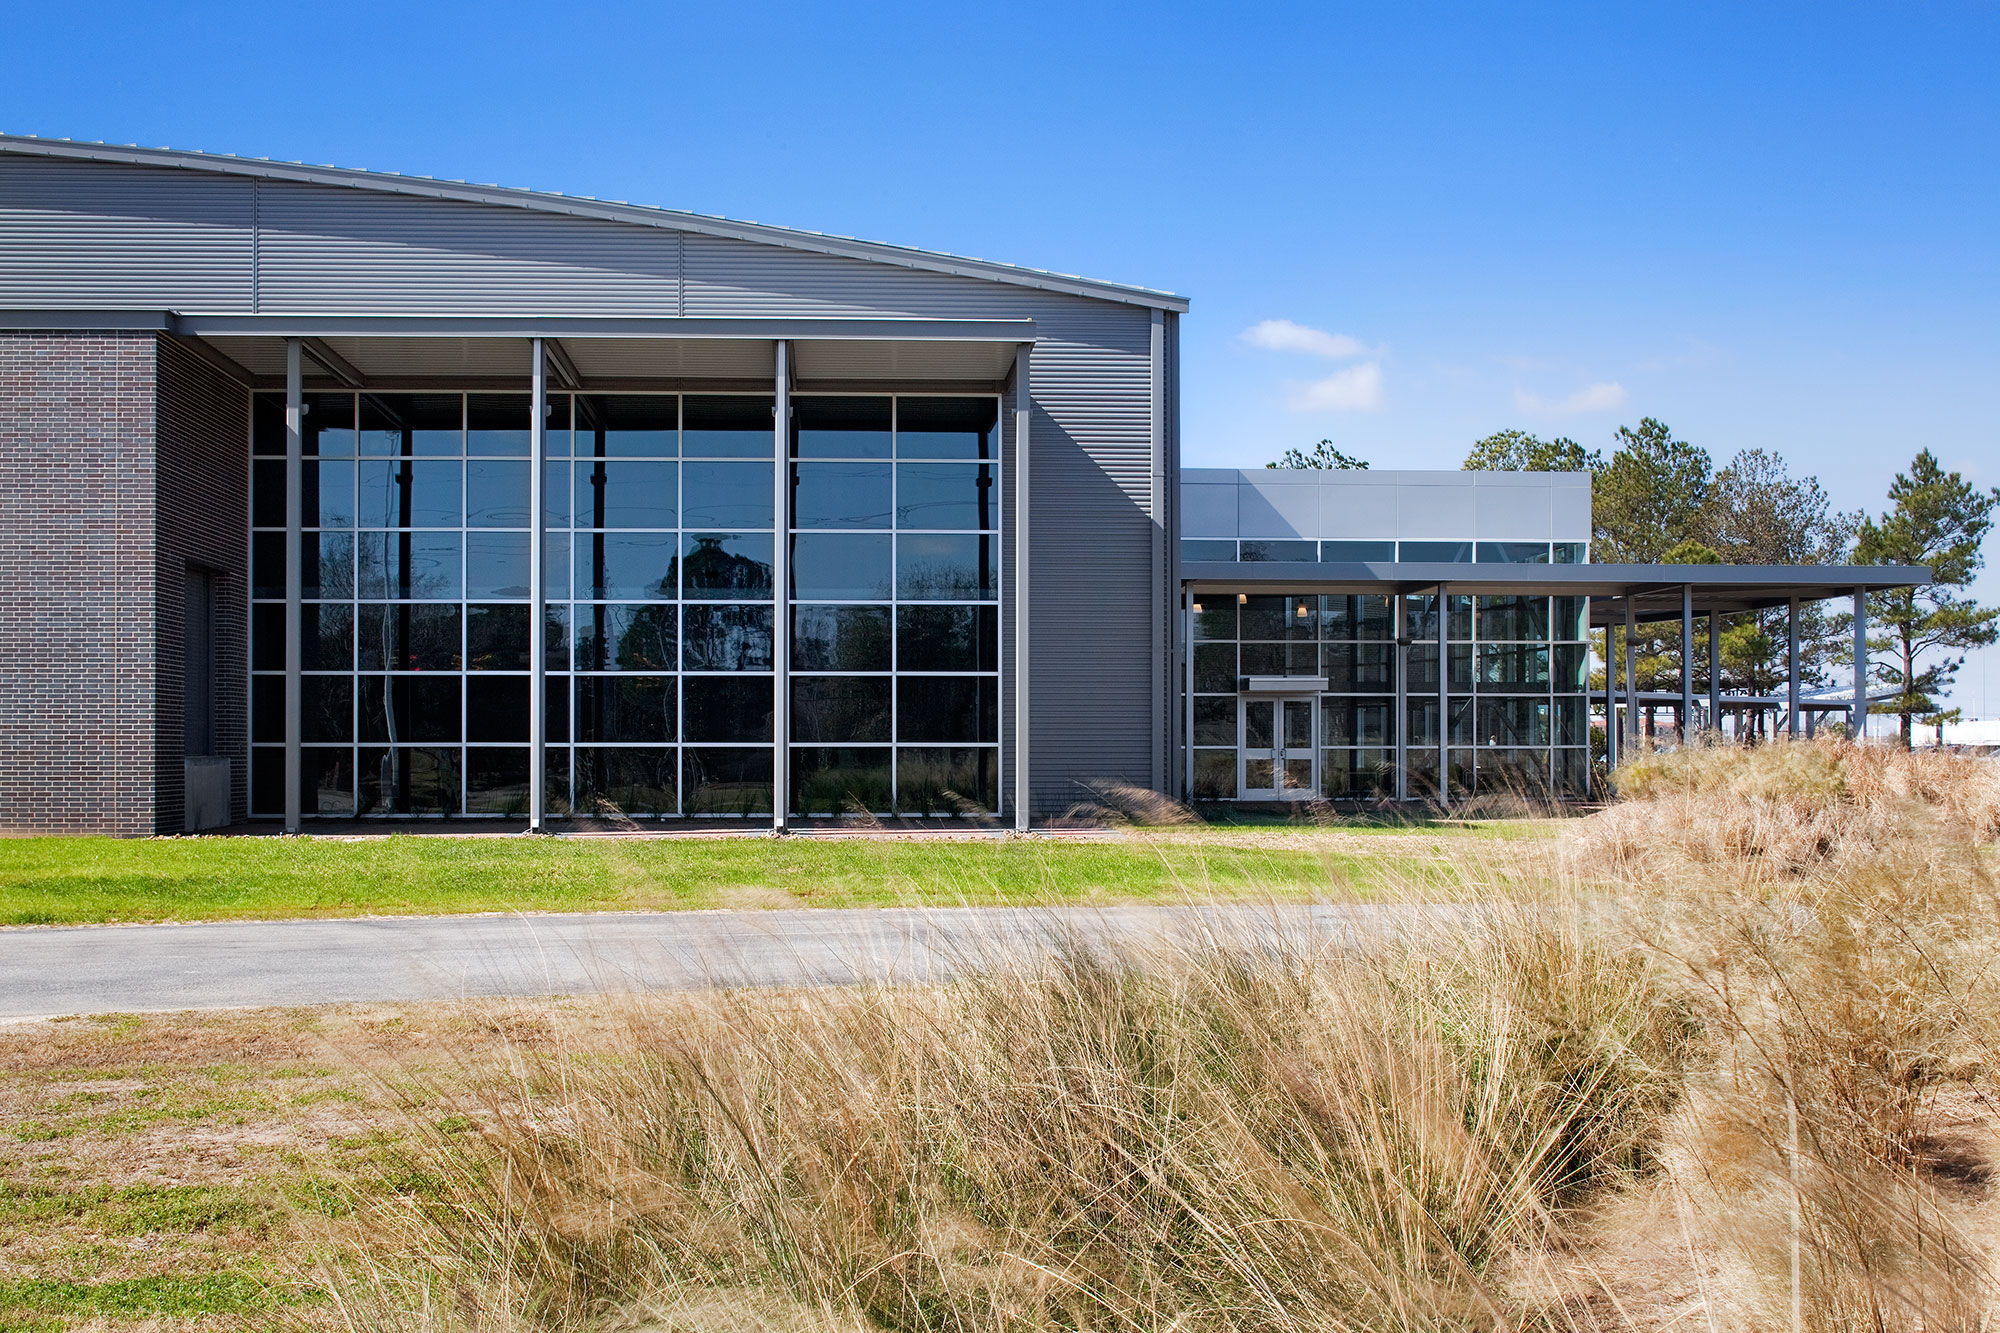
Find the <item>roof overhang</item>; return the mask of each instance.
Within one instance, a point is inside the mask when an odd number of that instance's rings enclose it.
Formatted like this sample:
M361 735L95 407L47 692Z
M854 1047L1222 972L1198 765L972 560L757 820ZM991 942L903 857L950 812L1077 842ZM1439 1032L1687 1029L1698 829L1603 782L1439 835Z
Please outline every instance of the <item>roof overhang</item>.
M1446 584L1452 592L1483 595L1526 594L1582 595L1592 598L1592 625L1623 624L1628 602L1636 622L1677 620L1683 612L1683 589L1691 593L1695 612L1726 614L1815 600L1921 585L1931 580L1928 568L1904 566L1787 566L1619 564L1525 565L1395 562L1332 564L1281 562L1184 562L1181 579L1194 592L1304 593L1333 592L1424 592Z
M793 343L793 376L798 386L915 385L988 390L1006 380L1020 347L1036 338L1033 319L750 318L331 315L309 313L248 315L106 310L0 310L0 328L150 330L182 336L236 377L257 388L283 388L288 339L304 342L307 384L322 388L526 388L529 372L529 339L542 338L551 346L558 388L604 390L769 383L775 372L775 342Z

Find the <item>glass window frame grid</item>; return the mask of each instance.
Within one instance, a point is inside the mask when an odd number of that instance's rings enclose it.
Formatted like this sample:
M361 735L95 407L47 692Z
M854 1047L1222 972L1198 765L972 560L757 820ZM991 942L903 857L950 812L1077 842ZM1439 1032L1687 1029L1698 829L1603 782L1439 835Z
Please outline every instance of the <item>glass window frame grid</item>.
M472 596L467 586L469 535L531 531L532 509L519 527L473 526L468 520L467 464L474 460L518 461L533 472L533 453L486 451L471 453L471 399L476 396L531 397L527 391L440 389L353 390L312 390L307 400L345 396L354 402L353 449L339 455L306 454L306 466L345 461L354 475L354 524L323 529L302 521L301 542L323 531L353 538L347 597L302 599L302 603L348 606L349 671L303 671L301 676L350 680L349 740L344 743L302 742L302 750L343 751L348 755L351 788L349 808L344 812L313 809L301 812L307 818L414 819L519 817L506 810L472 810L470 751L529 751L529 741L469 741L469 679L511 677L533 682L533 669L475 670L469 664L470 606L519 605L533 609L531 597ZM775 754L771 742L691 741L686 736L686 677L760 677L771 680L775 705L775 672L686 671L682 654L686 595L684 567L687 535L714 529L684 527L686 507L678 468L689 459L756 463L764 460L742 455L689 454L684 446L686 397L735 397L772 401L775 393L745 389L696 393L682 390L653 390L592 394L564 390L548 392L546 402L566 404L569 426L545 429L545 465L560 471L567 497L561 506L563 523L546 522L551 547L561 535L560 586L547 589L546 604L566 628L560 667L547 667L545 677L552 683L560 680L565 712L564 741L545 741L545 752L563 752L563 789L548 792L567 813L576 810L577 751L596 749L671 750L675 777L675 810L637 815L638 819L688 816L688 750L736 749ZM673 454L629 455L629 461L672 461L675 466L678 496L672 527L599 529L576 524L574 467L600 456L576 452L578 397L672 398L676 404ZM673 606L677 656L671 671L598 673L576 671L576 605ZM576 598L574 559L577 532L649 533L674 536L674 597ZM459 521L456 527L433 525L388 528L360 525L359 468L367 461L457 464ZM363 598L359 575L363 533L455 533L459 539L457 597ZM365 671L359 653L361 607L387 604L394 606L430 605L459 607L457 664L449 669ZM598 675L610 677L673 677L676 716L673 742L578 741L578 679ZM398 676L435 679L448 676L459 681L456 742L376 741L361 737L363 682ZM457 750L458 788L455 809L442 812L361 810L360 752L382 750ZM359 401L362 396L415 396L458 398L460 451L454 455L412 452L394 455L364 452ZM258 464L285 456L261 449L253 429L247 468L254 489ZM779 603L775 587L769 603L699 598L706 605L770 605L775 620ZM259 742L252 737L252 755L283 756L283 743ZM252 658L249 685L254 695L258 678L284 679L283 670L257 670ZM253 494L250 535L287 532L284 527L257 525ZM251 586L251 617L258 605L285 605L283 597L258 597ZM774 481L779 463L774 422L768 459ZM775 513L770 529L738 528L747 534L768 532L773 542L779 539ZM755 818L759 815L703 812L705 818ZM774 775L773 801L783 799L783 778ZM253 782L253 819L280 813L255 807ZM545 573L554 575L552 553L545 550ZM299 550L286 549L286 561L299 559ZM628 461L622 454L603 456L605 461ZM552 446L559 436L565 440L561 449Z
M509 811L474 811L469 751L528 751L527 741L470 741L469 679L511 677L532 681L532 669L476 670L469 665L470 607L482 605L533 605L530 597L472 596L467 586L469 535L530 531L533 513L518 528L469 523L468 463L477 460L507 460L534 468L532 452L471 451L471 398L496 391L441 387L429 389L398 386L395 390L309 390L305 398L347 397L352 402L351 449L338 454L306 453L303 461L308 468L327 462L345 464L353 481L351 523L319 529L316 513L301 524L301 542L321 532L350 537L348 596L301 599L303 603L348 607L347 646L351 669L302 671L302 676L350 681L349 740L338 743L302 741L302 750L345 753L349 771L349 804L345 811L307 809L301 814L314 819L505 819ZM690 397L737 397L772 401L774 394L751 389L696 392L674 389L608 392L550 391L545 400L568 404L568 427L545 429L545 466L561 474L565 497L560 505L562 521L545 524L552 548L560 534L564 550L545 553L545 561L557 564L562 582L558 589L552 576L546 602L566 629L560 666L550 665L544 673L552 684L559 678L566 711L563 741L545 741L546 751L563 753L563 790L548 793L568 813L576 810L580 752L593 749L672 750L676 809L634 816L638 818L689 818L689 750L730 749L780 754L770 741L691 741L687 734L686 681L689 676L739 678L747 675L771 680L773 692L790 686L774 672L687 670L685 561L687 536L713 528L687 526L685 480L678 467L689 460L754 463L765 460L737 454L688 453L685 400ZM775 587L768 603L699 598L701 604L770 606L774 634L783 632L776 619L800 605L874 605L890 607L890 671L885 673L815 672L788 675L871 675L890 678L892 783L899 778L901 751L986 750L993 754L996 792L1005 793L1007 762L1003 751L1004 703L998 684L1004 675L1007 629L1004 613L1007 573L1004 560L1006 427L1003 396L997 393L925 392L838 391L809 395L815 397L889 397L894 405L906 398L986 400L994 405L991 458L903 457L896 408L892 405L891 448L887 463L891 478L890 527L879 530L890 534L892 583L899 534L981 535L993 546L993 596L974 601L902 598L893 586L888 601L796 600ZM606 454L603 461L670 461L676 465L677 500L674 527L597 529L577 521L575 467L601 456L578 451L577 399L593 396L675 398L674 454ZM595 672L577 670L577 606L642 605L675 607L676 659L671 671ZM674 598L578 597L575 576L576 534L592 532L674 534L676 583ZM904 671L896 667L897 608L906 605L993 607L996 667L991 671ZM449 669L365 671L359 653L361 607L387 604L394 606L433 605L458 607L457 663ZM903 741L896 738L898 695L893 679L904 676L995 680L995 741ZM578 682L585 677L657 677L673 676L676 713L673 742L581 741L577 707ZM362 597L360 574L364 533L448 533L457 535L458 580L456 597ZM386 527L361 525L360 468L369 461L456 465L458 478L458 523ZM361 735L364 682L397 676L435 679L447 676L458 681L456 742L366 741ZM894 506L899 465L988 466L994 503L989 526L978 529L903 527ZM458 787L455 808L445 811L359 810L363 790L358 769L360 752L393 749L404 751L456 751ZM360 398L377 395L457 398L459 452L447 455L432 452L380 453L363 449ZM774 736L787 760L786 771L773 773L772 805L790 801L793 750L821 748L874 748L872 744L829 746ZM285 454L261 448L254 428L245 467L254 492L258 464L282 460ZM770 529L737 528L746 534L769 532L774 543L804 529L792 529L789 499L782 526L775 512ZM245 537L286 532L285 526L258 525L253 495ZM253 653L245 676L253 694L259 677L283 681L283 670L258 670ZM252 757L282 758L283 743L252 740ZM258 605L285 606L283 597L258 597L254 585L246 588L252 620ZM774 420L769 462L788 471L798 456L780 457ZM279 812L253 809L252 818L273 817ZM526 391L502 391L498 396L528 398ZM740 817L708 810L700 818ZM285 548L286 561L299 559L300 550ZM281 394L258 390L260 395L281 399Z
M790 789L799 769L794 755L803 750L885 750L890 762L889 807L865 812L876 817L910 817L913 812L902 810L903 751L984 750L993 755L997 816L1007 788L1003 681L1007 658L1005 529L1004 398L997 393L818 391L797 398L888 398L891 404L889 453L885 456L798 453L796 418L787 431L785 540L804 534L886 534L889 538L889 598L793 597L790 559L781 607L788 618L800 607L831 606L882 607L888 609L888 671L789 670L786 688L797 678L853 678L889 680L888 740L880 742L798 741L785 736L787 762L782 784L790 818L827 818L794 808ZM990 671L905 671L899 666L900 610L904 606L993 607L995 623L995 668ZM796 526L796 465L846 462L886 465L890 480L888 525L880 528L801 528ZM900 738L900 678L993 680L995 693L995 738L992 742L905 741ZM976 600L902 597L897 565L902 535L980 535L993 542L994 595ZM898 502L901 468L906 465L990 466L993 503L990 528L903 527ZM904 456L901 446L901 403L911 398L991 401L994 411L992 456L988 460Z
M530 392L441 388L404 390L313 390L304 395L309 415L311 404L333 398L349 398L352 448L337 454L303 453L304 468L345 465L352 485L349 524L321 528L317 514L301 514L300 547L285 547L286 562L299 560L305 543L324 533L349 537L347 596L301 598L302 606L346 606L348 670L301 669L301 708L311 681L329 679L349 682L348 738L344 743L301 739L302 761L320 754L345 753L348 766L348 805L345 810L301 809L302 817L316 819L501 819L519 816L507 810L472 810L471 752L528 753L529 741L474 741L469 738L469 680L476 678L533 680L530 669L476 670L469 666L470 607L533 604L528 596L472 595L467 582L468 537L475 534L516 533L527 539L533 514L516 527L468 522L468 465L475 461L514 461L532 469L532 452L472 451L471 400L474 396L518 398L531 405ZM365 670L359 653L362 607L447 606L457 608L456 663L448 668ZM364 597L361 576L365 535L450 533L457 537L456 596ZM360 489L361 468L368 463L419 463L457 469L458 524L364 525ZM457 681L456 739L437 741L369 739L362 736L364 684L401 678ZM360 810L362 752L456 752L457 799L442 811ZM386 454L363 449L362 397L457 398L459 451L449 455L414 451ZM259 462L282 461L285 453L261 450L253 428L248 463L253 495L250 535L287 533L287 526L257 525L254 497ZM258 740L252 727L251 761L283 760L284 743ZM253 650L249 684L254 697L259 679L283 682L285 671L256 669ZM259 605L285 606L284 597L258 597L253 583L250 600L252 622ZM252 781L250 817L275 817L283 812L258 808ZM520 804L525 811L527 794L524 786Z
M568 705L566 740L545 742L546 751L563 753L563 789L549 792L569 817L577 817L583 754L594 751L670 752L674 785L673 810L619 813L633 820L764 819L766 811L691 810L689 787L691 751L731 750L775 754L771 741L691 741L687 726L689 677L770 680L774 719L778 681L774 668L761 671L687 670L686 612L689 606L771 606L775 635L779 601L776 587L769 602L719 597L689 599L686 581L687 547L691 535L770 535L774 545L780 536L773 490L773 516L770 528L735 527L725 534L712 525L688 526L685 463L690 462L771 463L773 488L780 465L773 417L770 452L765 458L687 451L687 398L728 397L754 399L775 404L775 392L745 389L721 391L660 390L564 391L547 395L570 400L569 448L562 458L570 497L563 507L567 523L546 530L565 535L563 596L549 595L549 605L566 604L569 630L563 668L549 668L549 677L563 677ZM602 671L578 669L578 606L673 607L675 659L670 670ZM576 472L581 463L671 462L675 468L676 501L672 525L595 527L585 522L577 504ZM576 568L579 534L673 536L673 597L580 596ZM674 739L670 741L582 740L578 705L583 680L673 679ZM583 398L642 398L675 400L674 453L584 453L576 445L582 431L576 400ZM782 799L783 776L773 772L772 803ZM602 626L602 612L592 609L593 627Z
M1451 688L1448 698L1454 715L1465 700L1471 733L1468 743L1449 743L1452 765L1464 764L1473 792L1478 790L1481 752L1510 758L1527 751L1541 752L1548 790L1558 790L1565 755L1582 756L1586 770L1590 753L1587 729L1582 744L1564 744L1560 729L1563 700L1580 701L1588 726L1588 686L1560 690L1555 670L1556 649L1565 645L1581 650L1587 665L1589 648L1587 614L1578 608L1585 638L1566 637L1555 619L1556 600L1573 597L1581 604L1582 595L1551 591L1525 594L1449 594L1471 598L1467 638L1450 637L1449 646L1467 650L1471 667L1466 689ZM1190 771L1199 773L1201 753L1230 754L1230 747L1198 743L1195 716L1201 699L1228 699L1236 720L1241 717L1241 651L1244 643L1264 643L1272 640L1245 638L1241 609L1250 594L1233 591L1190 596L1189 681L1189 733ZM1404 713L1397 717L1393 676L1387 691L1330 688L1318 695L1322 734L1317 738L1323 792L1333 756L1342 756L1350 768L1358 755L1388 755L1387 778L1376 781L1375 794L1393 785L1394 756L1398 748L1398 736L1411 730L1411 712L1436 705L1435 689L1406 689ZM1478 736L1479 699L1540 701L1549 707L1549 740L1541 745L1483 744ZM1526 647L1547 649L1550 662L1548 683L1539 691L1480 689L1480 655L1484 647ZM1378 744L1327 745L1324 733L1327 710L1343 701L1383 702L1389 710L1389 734ZM1503 638L1483 635L1482 600L1502 596L1536 597L1544 601L1543 618L1549 631L1543 638ZM1196 682L1193 658L1197 646L1226 643L1236 652L1238 689L1233 694L1204 689ZM1340 593L1260 595L1292 597L1313 596L1319 599L1315 638L1324 675L1326 648L1339 643L1395 643L1393 628L1385 638L1328 638L1328 600L1362 595L1426 597L1430 594L1359 589ZM1227 597L1237 608L1229 637L1202 634L1204 613L1193 610L1207 596ZM1436 743L1419 744L1413 739L1407 748L1411 775L1430 774L1435 768ZM1361 787L1341 794L1341 799L1371 794ZM1239 766L1241 736L1232 759ZM1425 647L1424 637L1409 646Z

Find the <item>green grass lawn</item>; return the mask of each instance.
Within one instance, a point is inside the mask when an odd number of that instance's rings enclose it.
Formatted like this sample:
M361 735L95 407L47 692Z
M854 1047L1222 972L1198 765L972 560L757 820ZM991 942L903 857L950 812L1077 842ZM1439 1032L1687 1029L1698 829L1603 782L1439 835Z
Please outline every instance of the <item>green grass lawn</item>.
M366 839L243 837L130 840L102 838L0 838L0 925L18 925L516 911L561 911L1076 902L1182 896L1306 895L1371 889L1452 875L1440 853L1448 844L1536 837L1548 828L1537 820L1342 829L1255 827L1109 839L483 838L405 835Z

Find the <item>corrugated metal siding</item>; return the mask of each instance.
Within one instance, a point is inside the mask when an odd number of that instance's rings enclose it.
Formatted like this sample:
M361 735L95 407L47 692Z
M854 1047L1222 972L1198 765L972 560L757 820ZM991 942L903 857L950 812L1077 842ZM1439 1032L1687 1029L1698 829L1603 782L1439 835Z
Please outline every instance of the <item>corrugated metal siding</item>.
M1151 324L1148 311L1064 299L1039 312L1031 386L1037 409L1031 424L1032 506L1033 787L1036 810L1050 814L1090 798L1089 784L1099 780L1147 786L1154 773L1160 699L1153 675L1153 602L1160 594L1154 550Z
M676 232L483 205L283 182L265 182L260 198L259 301L263 312L523 314L560 312L581 315L676 315L679 311L679 249Z
M252 181L176 170L0 156L0 308L171 308L192 311L246 311L250 306Z

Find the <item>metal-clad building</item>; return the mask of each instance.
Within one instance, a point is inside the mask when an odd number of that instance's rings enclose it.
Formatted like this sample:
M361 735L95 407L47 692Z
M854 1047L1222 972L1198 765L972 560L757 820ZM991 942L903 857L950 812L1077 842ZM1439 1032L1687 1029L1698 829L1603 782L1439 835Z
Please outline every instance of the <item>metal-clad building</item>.
M180 152L0 138L0 831L172 832L231 823L484 816L526 821L693 819L788 826L832 818L985 819L1023 829L1114 784L1218 801L1444 795L1498 779L1571 791L1589 788L1587 627L1713 615L1915 580L1922 570L1704 571L1588 565L1589 479L1565 475L1180 471L1177 296L984 261L654 208L461 183ZM1626 663L1622 727L1645 705ZM1677 698L1683 720L1696 716L1692 667Z
M975 807L1014 822L1066 808L1100 780L1163 788L1176 767L1171 660L1176 296L976 260L651 208L456 183L186 153L0 138L1 598L9 611L0 699L0 827L147 832L216 821L215 782L227 820L397 814L820 816L860 810L937 816Z

